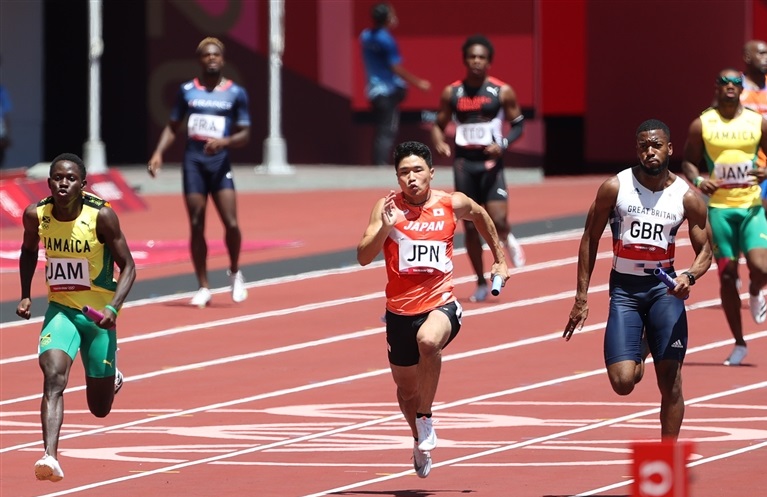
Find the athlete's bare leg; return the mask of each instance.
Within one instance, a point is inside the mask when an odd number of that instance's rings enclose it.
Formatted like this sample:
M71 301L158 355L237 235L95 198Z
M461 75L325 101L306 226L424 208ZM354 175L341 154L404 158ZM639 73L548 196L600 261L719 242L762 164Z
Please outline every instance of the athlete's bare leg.
M105 417L110 413L114 399L115 387L115 375L108 377L100 378L86 377L86 396L90 412L95 416L101 418Z
M515 267L522 267L525 263L525 256L524 251L519 243L511 233L511 228L507 214L507 200L495 200L487 202L485 208L493 221L502 245L506 250L506 254L508 258L507 262Z
M401 411L411 429L414 438L418 437L416 425L416 413L431 413L441 370L441 352L450 335L451 324L448 318L443 312L436 310L431 312L428 318L420 328L417 335L420 356L419 363L414 366L399 366L390 364L393 378L397 387L397 398Z
M486 281L484 276L483 261L482 239L473 223L468 221L464 221L465 233L465 244L468 256L470 260L473 269L477 278L477 283L479 286L486 285Z
M59 437L64 415L64 404L63 393L68 381L72 360L66 352L56 349L52 349L43 353L39 358L39 365L44 375L43 395L41 403L41 420L45 452L57 459Z
M494 223L500 241L504 243L510 231L510 226L507 215L507 201L503 200L493 200L486 203L485 208Z
M741 311L741 301L737 284L738 277L737 272L737 261L729 261L726 265L720 276L720 296L723 310L731 332L735 340L736 345L746 345L743 335Z
M682 423L685 409L684 400L682 392L682 380L681 373L682 365L680 362L671 360L660 360L655 365L658 386L661 394L661 408L660 412L661 432L662 437L675 440L678 438Z
M749 281L750 279L749 292L752 295L757 295L767 284L767 249L753 249L744 255L749 271Z
M413 438L417 439L418 435L416 425L416 415L420 399L418 393L418 378L417 365L407 367L390 364L393 379L397 387L396 391L396 395L400 409L404 416L411 430Z
M207 200L207 196L197 193L192 193L185 196L190 228L190 249L195 272L200 287L207 288L209 287L207 272L207 244L205 238L205 223Z
M631 393L638 382L637 379L641 380L644 371L643 362L638 363L632 360L624 360L607 366L607 371L609 380L614 392L620 395L627 395Z
M452 325L447 315L440 310L433 310L419 329L416 337L418 344L420 358L417 366L419 399L418 408L418 413L431 413L432 405L435 398L441 372L442 356L442 350L449 339Z
M242 238L240 229L238 223L236 203L236 194L234 189L222 189L212 195L214 203L216 207L225 230L225 242L230 259L230 272L233 274L239 270L239 259L241 248Z

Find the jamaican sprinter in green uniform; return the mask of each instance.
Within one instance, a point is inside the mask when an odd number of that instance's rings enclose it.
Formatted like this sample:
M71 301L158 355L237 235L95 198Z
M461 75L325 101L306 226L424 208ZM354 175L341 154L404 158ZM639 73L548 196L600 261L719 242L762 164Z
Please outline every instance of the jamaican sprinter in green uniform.
M79 348L85 371L87 400L90 411L97 417L106 417L110 412L115 394L123 382L114 362L117 344L115 325L118 313L131 288L136 276L135 265L117 217L107 202L83 190L86 184L86 169L82 160L74 154L60 154L51 164L48 181L50 196L26 208L23 215L24 232L20 260L21 299L16 312L22 318L29 319L31 315L31 285L38 261L38 250L41 245L46 255L45 277L48 288L48 306L38 344L39 364L44 376L44 390L41 405L41 417L45 454L35 465L35 474L38 480L60 481L64 475L57 457L59 436L64 414L63 396L72 364ZM83 306L89 306L104 314L99 323L91 320L82 313ZM115 280L115 265L119 270L119 276Z

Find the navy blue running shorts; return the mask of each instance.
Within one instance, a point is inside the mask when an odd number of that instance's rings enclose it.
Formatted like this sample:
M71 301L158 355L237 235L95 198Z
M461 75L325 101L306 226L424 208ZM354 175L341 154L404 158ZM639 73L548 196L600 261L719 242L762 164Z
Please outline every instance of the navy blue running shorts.
M207 196L209 194L225 189L234 189L234 185L229 154L225 150L213 155L207 155L200 150L187 149L184 155L183 168L183 186L184 194L197 193Z
M648 342L654 361L667 360L683 361L687 349L688 327L684 301L667 293L668 288L654 276L638 276L622 274L612 270L610 277L610 297L609 312L604 339L604 356L606 365L628 360L632 360L638 363L642 361L641 352L641 338L644 330L647 336ZM673 278L676 273L670 273Z

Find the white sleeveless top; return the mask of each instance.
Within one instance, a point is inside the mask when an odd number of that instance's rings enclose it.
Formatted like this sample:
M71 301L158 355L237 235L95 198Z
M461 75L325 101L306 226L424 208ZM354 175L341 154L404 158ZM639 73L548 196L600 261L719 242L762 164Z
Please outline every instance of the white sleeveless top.
M684 220L683 196L689 188L688 184L678 176L671 185L660 191L654 192L642 186L634 176L631 167L618 173L619 190L614 211L610 220L610 226L613 238L613 269L619 273L643 276L652 275L654 268L673 269L676 235Z

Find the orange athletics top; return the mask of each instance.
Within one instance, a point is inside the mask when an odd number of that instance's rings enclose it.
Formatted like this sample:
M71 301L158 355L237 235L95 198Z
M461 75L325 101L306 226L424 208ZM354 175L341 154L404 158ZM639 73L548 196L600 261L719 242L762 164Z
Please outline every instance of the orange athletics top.
M767 118L767 88L751 88L745 85L740 97L741 103L746 107L756 111L766 118ZM763 167L767 166L767 157L764 150L759 149L757 163L759 167Z
M415 207L405 203L401 193L395 198L395 204L398 209L396 222L384 244L383 248L388 280L386 288L387 308L390 312L401 315L416 315L428 312L447 303L454 301L452 274L453 239L456 226L456 220L453 212L451 194L443 191L431 190L431 197L423 207Z

